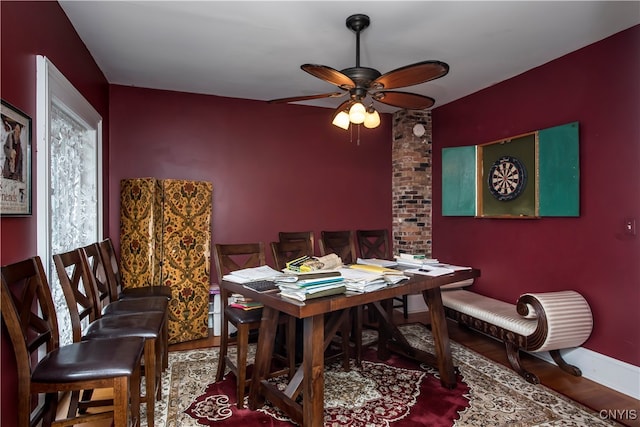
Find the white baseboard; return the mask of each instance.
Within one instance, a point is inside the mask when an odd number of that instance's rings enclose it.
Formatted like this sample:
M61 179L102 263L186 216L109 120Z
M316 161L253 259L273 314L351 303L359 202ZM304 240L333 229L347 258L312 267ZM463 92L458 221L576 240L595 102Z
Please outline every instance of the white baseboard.
M566 362L581 369L583 377L636 399L640 400L640 367L633 365L590 350L582 347L561 351L563 357ZM421 295L409 295L408 302L408 312L412 313L417 312L427 311L427 308ZM550 363L555 364L548 352L540 353L529 353Z
M640 400L640 367L618 360L582 347L575 348L561 351L564 361L581 369L583 377L636 399ZM547 351L540 353L529 353L550 363L555 364Z

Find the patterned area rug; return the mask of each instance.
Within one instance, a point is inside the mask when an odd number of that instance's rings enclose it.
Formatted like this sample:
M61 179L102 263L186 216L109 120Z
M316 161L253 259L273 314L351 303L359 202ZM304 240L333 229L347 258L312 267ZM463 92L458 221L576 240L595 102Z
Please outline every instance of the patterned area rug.
M349 372L344 372L339 365L329 366L325 373L325 425L338 426L474 426L516 426L520 427L549 426L598 426L619 425L611 421L602 420L592 411L541 385L532 385L510 370L452 341L453 361L460 371L459 386L450 392L440 386L437 371L428 366L418 365L396 355L384 363L377 361L374 352L366 353L361 370L353 366ZM170 427L195 427L205 425L228 426L262 425L277 426L292 426L288 418L268 403L258 411L236 409L233 374L227 374L221 383L214 383L218 347L207 349L170 353L170 367L163 376L163 401L156 404L156 425ZM430 332L419 323L400 327L412 344L433 353L433 342Z

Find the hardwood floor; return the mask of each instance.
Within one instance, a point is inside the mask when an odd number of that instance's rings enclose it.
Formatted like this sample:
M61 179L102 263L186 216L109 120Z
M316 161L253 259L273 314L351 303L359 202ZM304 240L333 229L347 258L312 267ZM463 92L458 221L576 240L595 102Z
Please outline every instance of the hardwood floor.
M522 354L521 358L524 368L538 375L542 384L599 413L603 411L604 416L615 419L622 424L633 427L640 427L640 401L582 377L576 377L563 371L556 366L538 358L527 354ZM455 322L449 321L448 327L451 339L504 366L510 367L504 345L500 342L482 334L458 327ZM219 337L212 337L204 339L170 346L170 351L185 350L219 345ZM397 312L396 322L414 323L424 319L424 315L420 313L409 314L409 319L404 320L402 314Z

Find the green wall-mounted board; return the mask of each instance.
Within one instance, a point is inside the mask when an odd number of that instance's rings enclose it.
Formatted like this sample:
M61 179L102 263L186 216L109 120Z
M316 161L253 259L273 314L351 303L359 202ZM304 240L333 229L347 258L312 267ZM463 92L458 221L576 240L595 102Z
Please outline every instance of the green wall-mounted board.
M442 153L442 212L443 216L474 216L476 213L476 146L464 146L460 147L443 148Z
M575 122L539 131L539 216L579 216L579 122Z

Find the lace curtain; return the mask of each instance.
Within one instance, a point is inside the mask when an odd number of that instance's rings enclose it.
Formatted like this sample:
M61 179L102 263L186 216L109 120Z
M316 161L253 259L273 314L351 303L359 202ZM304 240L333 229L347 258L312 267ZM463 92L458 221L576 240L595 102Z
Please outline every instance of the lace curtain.
M95 130L89 129L54 104L50 111L50 194L50 241L52 254L61 253L89 244L98 240L98 209L97 190L98 186L97 167L97 152ZM49 274L58 319L61 344L72 343L72 334L70 317L65 298L53 262Z

